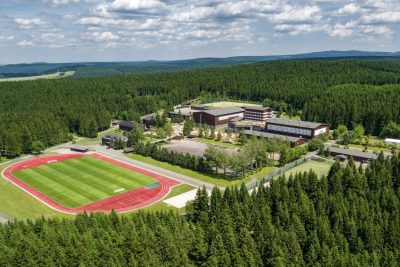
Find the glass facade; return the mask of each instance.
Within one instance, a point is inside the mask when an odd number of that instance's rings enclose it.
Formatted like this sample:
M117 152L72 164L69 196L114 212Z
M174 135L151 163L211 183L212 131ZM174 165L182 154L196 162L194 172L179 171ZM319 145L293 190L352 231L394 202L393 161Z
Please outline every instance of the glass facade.
M268 124L267 127L268 130L275 131L279 131L279 132L295 134L301 136L312 136L312 131L308 129L297 128L288 126L284 126L278 125Z

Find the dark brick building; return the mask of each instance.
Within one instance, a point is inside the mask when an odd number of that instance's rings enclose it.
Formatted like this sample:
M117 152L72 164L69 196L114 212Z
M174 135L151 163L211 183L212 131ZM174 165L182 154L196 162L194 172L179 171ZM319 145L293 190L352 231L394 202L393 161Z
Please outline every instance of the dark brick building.
M193 113L193 117L196 124L200 125L205 124L215 128L226 126L227 126L230 121L234 118L243 118L244 116L244 109L243 109L239 107L228 107L226 108L206 110L205 110Z

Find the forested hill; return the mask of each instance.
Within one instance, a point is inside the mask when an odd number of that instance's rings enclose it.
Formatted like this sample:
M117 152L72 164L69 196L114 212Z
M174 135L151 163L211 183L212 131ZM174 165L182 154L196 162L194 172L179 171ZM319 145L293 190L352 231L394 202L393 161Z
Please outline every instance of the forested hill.
M393 60L400 59L400 52L385 52L363 51L351 50L349 51L324 51L290 55L251 56L241 56L222 58L199 58L180 60L174 60L164 61L156 60L129 62L87 62L65 63L51 63L41 62L29 64L22 64L0 65L0 78L3 77L7 78L46 75L58 72L74 71L73 77L95 77L115 75L177 71L182 70L187 70L196 68L223 67L233 66L241 64L246 64L276 60L293 60L298 59L317 60L351 59L373 59L384 60L382 59Z
M337 61L280 61L223 68L200 69L180 72L117 76L98 78L66 79L58 80L41 80L21 82L5 82L0 84L0 149L3 154L14 155L30 151L32 142L39 140L49 146L66 141L70 132L92 137L99 130L107 127L111 118L134 119L139 114L151 113L162 108L166 109L185 100L195 98L202 94L215 95L244 100L261 101L267 98L286 102L296 108L303 110L302 119L331 123L335 127L339 124L345 124L350 127L360 122L365 126L367 133L379 134L383 126L390 121L400 122L400 61L362 61L341 60Z
M334 164L327 177L319 179L311 172L290 177L288 182L283 179L272 181L269 187L260 187L250 195L244 185L240 188L226 189L223 193L215 188L209 200L205 189L198 193L185 218L173 213L152 213L140 212L129 215L104 214L80 215L73 220L61 219L39 219L34 222L14 222L0 226L0 266L7 266L398 266L400 261L400 160L397 155L385 160L382 155L365 170L356 169L352 161L345 169L338 163Z

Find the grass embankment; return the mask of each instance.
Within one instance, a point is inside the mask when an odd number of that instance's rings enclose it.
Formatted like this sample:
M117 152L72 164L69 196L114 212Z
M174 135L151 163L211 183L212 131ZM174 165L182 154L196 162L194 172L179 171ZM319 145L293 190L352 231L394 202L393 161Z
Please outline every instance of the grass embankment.
M154 212L155 211L169 211L167 210L177 211L181 213L185 211L185 208L178 209L163 202L163 200L165 200L195 189L197 188L187 184L179 184L181 185L174 186L171 190L171 191L167 196L167 197L160 201L156 203L141 209L140 210L150 211Z
M179 166L173 165L169 163L159 161L152 158L136 154L130 154L127 156L133 159L153 165L155 165L168 170L188 176L208 183L223 187L235 186L239 186L243 183L247 183L251 181L255 178L258 180L272 172L276 167L266 167L256 173L250 174L243 179L238 180L230 181L223 179L222 175L219 175L208 173L207 174L183 168Z
M195 141L196 141L209 144L221 146L232 148L240 149L241 147L241 145L240 145L229 143L224 142L211 139L203 138L202 138L197 137L192 139Z
M121 167L97 158L84 156L79 158L48 164L16 171L12 174L17 178L51 198L64 206L74 208L127 191L152 184L157 182L158 180L149 176Z
M390 151L389 149L384 147L368 146L367 152L373 153L376 152L380 153L381 151L389 153ZM349 144L349 148L355 148L364 151L365 147L365 145ZM397 149L397 151L400 151L400 149Z
M93 138L82 137L78 137L78 140L74 143L81 145L91 145L101 143L101 138L109 134L120 134L120 133L119 129L115 128L112 128L108 129L99 133L97 137Z

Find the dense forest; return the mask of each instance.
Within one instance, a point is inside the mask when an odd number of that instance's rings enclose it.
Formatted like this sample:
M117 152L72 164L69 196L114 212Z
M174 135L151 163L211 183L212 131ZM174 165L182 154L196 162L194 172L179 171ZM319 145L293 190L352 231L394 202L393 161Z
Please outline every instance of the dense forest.
M240 188L229 188L222 192L216 187L209 197L205 189L199 190L194 201L187 206L187 213L184 217L172 212L153 213L141 212L128 215L81 214L73 220L55 218L24 222L16 221L0 226L0 266L305 266L398 266L400 259L400 159L398 155L386 160L382 155L364 170L356 168L352 161L344 168L338 163L333 165L328 175L319 179L312 171L288 177L288 182L283 177L257 189L249 194L244 185Z
M400 123L400 61L365 61L340 60L336 61L282 61L234 66L236 67L201 69L178 72L75 79L49 80L41 80L21 82L0 82L0 153L10 156L31 152L33 143L38 140L48 146L60 143L69 139L71 133L92 137L100 130L108 127L110 118L133 119L160 109L170 109L172 105L203 95L211 95L235 99L261 102L267 98L273 101L281 101L287 103L297 110L303 110L302 119L331 123L335 127L341 123L350 128L357 124L365 125L366 133L380 134L385 125L391 122Z

